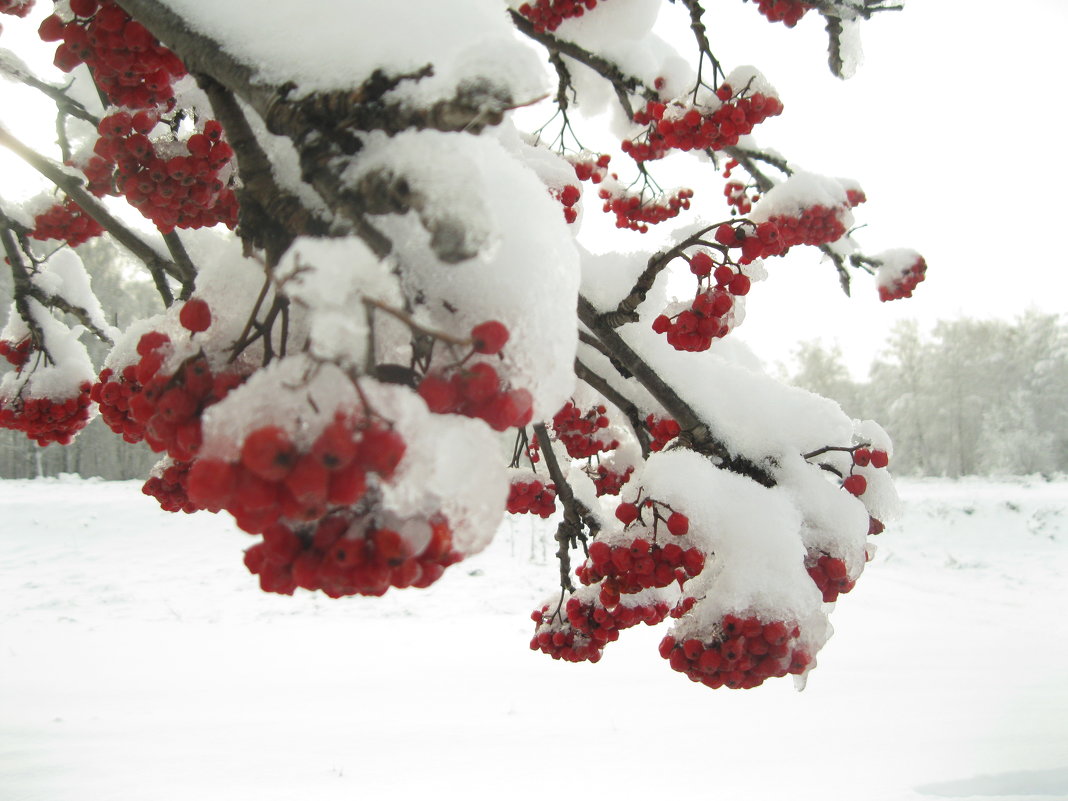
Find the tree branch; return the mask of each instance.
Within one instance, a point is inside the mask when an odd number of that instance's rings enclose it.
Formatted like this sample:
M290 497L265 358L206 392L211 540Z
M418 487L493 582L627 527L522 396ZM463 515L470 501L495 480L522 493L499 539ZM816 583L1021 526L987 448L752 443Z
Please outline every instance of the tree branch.
M163 257L159 252L111 214L97 199L83 188L81 179L71 174L57 164L33 151L14 137L5 129L0 126L0 144L12 151L68 195L89 216L108 231L122 245L146 265L166 306L170 306L174 299L166 278L168 274L181 282L184 278L184 271L173 262Z
M641 449L643 459L648 458L650 451L649 435L637 406L613 387L602 377L578 359L575 360L575 371L577 376L617 407L626 415Z
M712 457L716 464L724 469L745 475L765 486L775 486L775 480L765 469L743 456L731 454L726 445L714 436L707 425L686 401L647 363L627 344L613 328L605 324L595 307L580 294L578 306L579 318L601 341L617 360L667 411L676 421L682 430L680 437L695 450Z
M552 444L544 423L536 423L533 427L549 475L556 488L556 494L563 506L563 519L559 524L554 538L558 544L557 556L559 563L561 588L570 592L575 591L570 575L570 548L576 547L579 540L585 540L583 529L584 524L591 529L591 534L595 535L599 527L590 517L590 511L575 496L557 460L552 448Z

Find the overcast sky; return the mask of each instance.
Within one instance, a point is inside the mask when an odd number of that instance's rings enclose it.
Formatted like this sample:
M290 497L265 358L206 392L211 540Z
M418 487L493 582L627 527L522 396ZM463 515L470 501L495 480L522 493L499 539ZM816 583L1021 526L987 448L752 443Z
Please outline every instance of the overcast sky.
M787 260L770 260L770 280L753 288L745 322L735 333L770 363L787 360L800 340L817 339L842 347L852 372L863 377L894 321L914 316L924 323L963 316L1011 318L1029 308L1058 313L1068 310L1065 256L1059 240L1068 219L1068 161L1058 151L1065 139L1062 83L1068 74L1063 38L1068 28L1068 3L1063 0L970 0L965 4L939 0L907 0L905 11L881 14L862 27L865 61L850 81L835 80L827 70L821 18L811 13L793 30L766 22L753 5L734 0L710 0L707 19L714 51L727 68L748 63L758 66L777 88L786 107L784 114L758 127L757 142L776 149L807 170L859 180L870 200L857 210L857 222L868 225L856 235L866 252L909 246L925 254L929 274L912 299L880 304L870 279L857 275L851 300L839 291L835 271L811 248L795 248ZM14 126L30 117L0 85L4 122ZM0 154L3 196L10 199L20 183L14 166ZM0 45L13 45L20 20L6 20Z

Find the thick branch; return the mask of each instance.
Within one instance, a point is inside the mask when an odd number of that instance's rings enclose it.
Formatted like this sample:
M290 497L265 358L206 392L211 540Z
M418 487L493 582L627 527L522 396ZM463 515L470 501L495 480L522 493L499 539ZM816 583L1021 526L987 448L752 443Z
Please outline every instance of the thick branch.
M601 318L605 325L615 328L629 322L635 322L639 319L636 309L646 298L657 276L675 259L683 255L686 249L700 242L707 233L719 227L721 222L705 227L680 242L670 249L656 253L649 259L646 269L642 272L626 297L619 303L614 311L604 314Z
M602 342L617 360L642 386L646 388L677 422L682 430L681 437L694 449L713 458L720 467L745 475L766 486L775 486L775 480L765 469L742 456L732 455L726 445L718 440L689 404L680 397L673 387L666 383L655 370L632 349L612 327L605 325L595 307L584 297L580 296L578 306L579 318Z
M228 140L234 150L242 183L237 189L240 205L240 222L238 233L255 247L261 248L266 252L268 265L272 266L296 237L304 235L325 236L329 233L329 224L306 208L297 196L281 187L275 179L271 163L232 92L208 75L198 75L197 80L208 96L214 112L226 131Z
M6 223L6 217L0 220L0 241L11 269L14 287L14 300L15 310L28 326L34 349L42 353L48 362L54 362L47 349L43 332L31 312L27 300L32 296L33 284L14 235Z
M633 116L633 107L630 102L630 95L637 94L648 100L656 99L657 95L655 91L645 86L640 79L626 74L614 63L573 43L543 31L537 31L533 23L511 8L509 12L516 28L525 35L550 50L567 56L585 65L606 79L612 84L621 103L628 116Z
M557 557L559 562L561 587L570 592L575 591L570 575L570 548L576 546L579 539L584 537L583 530L583 522L592 529L592 533L596 533L597 527L589 519L590 512L575 496L557 460L547 431L543 423L537 423L533 427L544 460L551 479L556 486L556 494L563 506L563 519L558 526L555 538L558 544Z
M0 65L5 75L25 85L41 92L54 101L60 112L87 122L95 127L99 127L100 119L86 109L84 105L68 96L65 89L48 83L41 80L18 65L0 61Z

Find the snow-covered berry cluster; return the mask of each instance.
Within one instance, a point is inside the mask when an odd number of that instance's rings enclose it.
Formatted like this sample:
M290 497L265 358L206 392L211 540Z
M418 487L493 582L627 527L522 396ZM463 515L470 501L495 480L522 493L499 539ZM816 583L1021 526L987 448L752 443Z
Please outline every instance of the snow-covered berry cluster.
M686 674L691 680L715 689L721 687L748 689L759 686L768 678L804 673L811 663L811 657L799 643L800 631L798 625L778 620L762 621L756 616L727 615L712 629L711 636L679 638L668 634L660 643L660 653L675 670Z
M142 109L174 102L173 82L186 74L186 67L173 52L162 46L144 26L130 17L119 5L109 0L70 0L69 5L73 18L66 20L57 13L45 19L39 29L40 39L49 42L59 42L53 63L67 73L83 62L90 68L97 86L114 105Z
M924 258L913 251L898 250L886 253L871 259L878 264L877 286L880 300L884 302L904 298L909 298L919 283L924 280L927 268Z
M666 104L657 100L649 101L645 108L635 113L634 122L648 126L642 137L622 142L621 149L638 162L660 159L671 151L718 150L737 145L739 137L750 133L755 126L769 117L781 114L783 106L777 97L759 92L750 93L746 87L737 92L727 83L722 83L715 93L720 102L714 107L697 107L676 102Z
M549 518L556 510L556 498L555 485L533 478L529 480L513 480L510 484L509 495L507 501L507 511L511 514L521 514L528 513L537 515L543 518Z
M20 431L41 446L53 443L68 444L73 440L75 434L88 424L90 417L90 384L86 382L80 385L76 394L71 397L59 397L35 396L25 393L7 397L0 395L0 427Z
M447 520L440 515L402 520L349 510L342 510L305 524L276 523L263 530L263 541L247 549L244 561L250 572L259 576L261 590L282 594L293 594L297 588L320 591L332 598L354 595L381 596L390 588L428 587L440 577L446 568L461 558L452 548L452 532Z
M519 13L531 21L538 32L555 31L565 19L583 16L585 12L596 8L599 0L537 0L533 3L525 2L518 9Z
M17 369L22 368L28 361L33 350L31 338L28 336L16 342L0 339L0 357L2 357Z

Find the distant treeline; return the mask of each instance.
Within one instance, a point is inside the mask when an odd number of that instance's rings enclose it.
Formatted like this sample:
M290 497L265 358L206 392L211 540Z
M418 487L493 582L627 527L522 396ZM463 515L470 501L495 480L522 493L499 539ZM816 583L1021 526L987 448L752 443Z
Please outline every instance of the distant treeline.
M890 469L899 474L943 476L1021 474L1068 472L1068 327L1062 317L1031 312L1013 322L965 319L939 322L926 337L915 322L903 322L892 330L884 351L872 366L868 382L853 381L842 362L840 350L815 343L804 343L796 354L792 383L837 400L850 416L878 420L894 439L895 455Z

